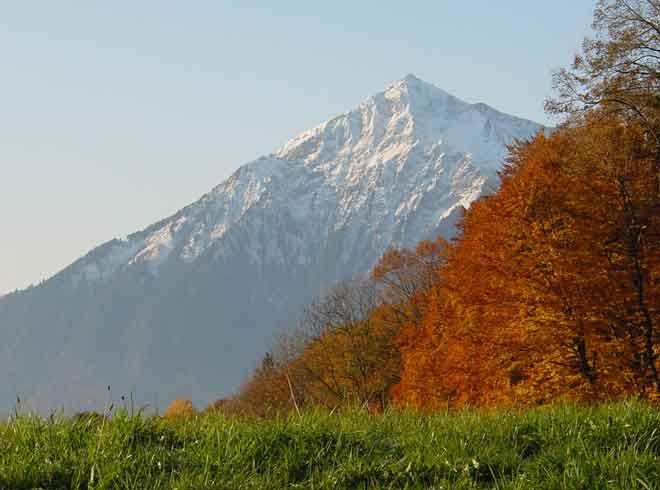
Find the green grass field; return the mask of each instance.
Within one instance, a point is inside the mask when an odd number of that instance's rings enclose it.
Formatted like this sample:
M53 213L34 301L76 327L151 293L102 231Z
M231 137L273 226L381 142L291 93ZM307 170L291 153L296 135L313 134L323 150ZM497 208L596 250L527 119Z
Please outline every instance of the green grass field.
M63 488L114 489L280 489L287 488L332 489L401 489L405 488L468 489L660 489L660 412L644 403L631 402L592 407L559 406L522 412L487 412L469 411L428 415L409 412L391 412L373 416L360 411L338 414L309 413L267 420L232 419L217 415L173 423L156 418L116 415L110 420L97 419L67 420L22 416L0 425L0 486L4 489Z

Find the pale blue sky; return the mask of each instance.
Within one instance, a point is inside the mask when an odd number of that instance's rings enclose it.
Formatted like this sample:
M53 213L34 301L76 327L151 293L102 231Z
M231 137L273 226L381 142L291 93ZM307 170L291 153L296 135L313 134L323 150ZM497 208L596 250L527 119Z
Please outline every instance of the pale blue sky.
M591 23L593 0L351 1L132 1L0 0L0 294L36 282L54 273L101 242L135 231L193 201L244 163L275 149L295 134L348 109L410 72L470 102L482 101L508 113L548 123L541 106L550 89L551 70L569 63Z

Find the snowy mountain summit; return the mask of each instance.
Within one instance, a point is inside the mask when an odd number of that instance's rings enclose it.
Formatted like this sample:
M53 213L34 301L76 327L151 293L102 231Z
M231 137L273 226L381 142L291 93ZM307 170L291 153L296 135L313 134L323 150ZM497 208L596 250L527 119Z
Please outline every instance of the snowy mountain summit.
M469 104L409 74L353 109L297 136L273 153L241 167L228 179L196 202L167 219L114 244L105 254L88 261L76 271L88 280L108 280L117 269L145 263L155 275L168 260L189 263L208 253L216 259L231 259L237 229L241 229L241 243L253 264L312 266L324 258L320 253L329 245L328 240L340 235L341 254L333 259L339 278L364 272L389 245L412 245L440 230L448 232L459 210L467 207L484 192L487 184L496 185L495 175L505 157L506 145L514 140L528 138L539 130L539 125L501 113L483 104ZM265 216L277 219L286 233L269 230Z
M188 396L204 404L234 389L268 346L276 329L293 323L305 304L337 280L366 274L388 246L410 246L438 234L452 235L460 211L497 184L496 174L506 156L506 146L516 139L528 139L542 128L536 123L506 115L482 103L469 104L409 74L352 110L299 135L274 152L239 168L232 176L191 205L144 230L100 246L39 287L0 298L0 329L7 342L0 360L0 408L14 401L18 392L39 407L94 408L105 394L103 386L114 385L119 393L133 391L143 402Z

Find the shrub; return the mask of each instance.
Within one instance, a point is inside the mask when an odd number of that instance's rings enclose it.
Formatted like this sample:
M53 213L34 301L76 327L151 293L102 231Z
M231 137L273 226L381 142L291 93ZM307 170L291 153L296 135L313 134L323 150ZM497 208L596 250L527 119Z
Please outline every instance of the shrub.
M165 411L163 417L167 419L189 419L195 417L197 413L195 409L191 400L185 399L177 399L172 401Z

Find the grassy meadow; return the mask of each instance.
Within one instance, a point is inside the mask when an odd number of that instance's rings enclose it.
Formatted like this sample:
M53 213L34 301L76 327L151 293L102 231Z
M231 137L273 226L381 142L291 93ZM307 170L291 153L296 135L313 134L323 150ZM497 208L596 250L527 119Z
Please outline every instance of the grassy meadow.
M376 415L356 411L331 414L315 412L258 420L209 415L176 421L117 413L112 418L82 417L76 419L18 416L0 424L0 489L281 489L285 488L328 489L660 489L660 411L641 402L625 402L592 407L562 405L526 411L466 411L428 414L392 411Z

